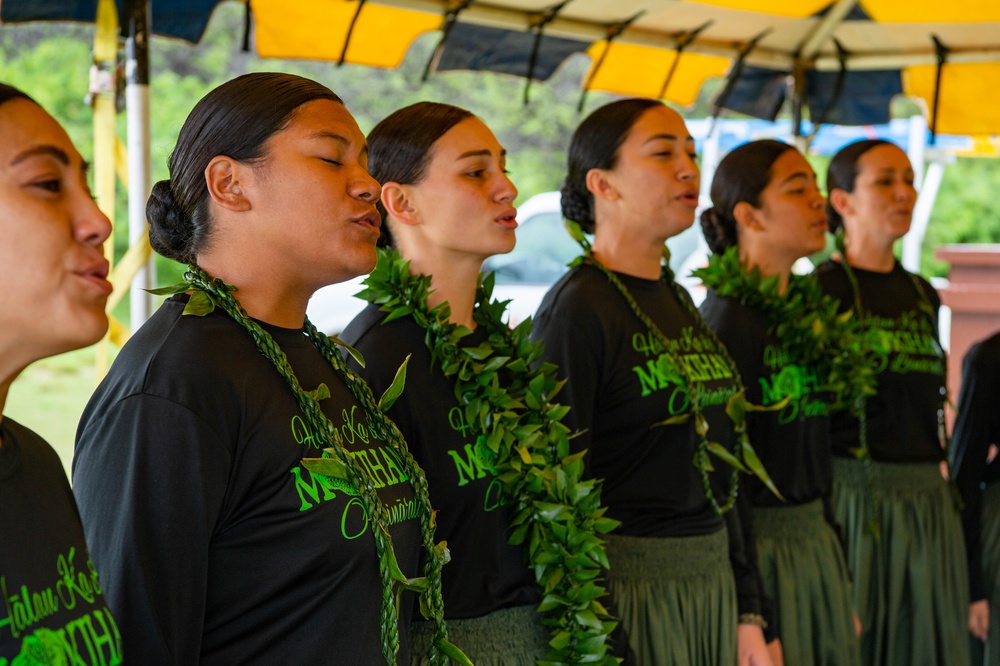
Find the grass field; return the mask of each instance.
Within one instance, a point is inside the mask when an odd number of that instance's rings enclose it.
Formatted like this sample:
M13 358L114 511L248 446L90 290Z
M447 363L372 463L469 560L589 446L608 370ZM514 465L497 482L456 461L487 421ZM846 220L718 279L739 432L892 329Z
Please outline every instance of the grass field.
M11 387L3 414L36 431L48 441L60 455L68 475L70 467L76 430L81 414L96 386L96 346L41 360L28 367L15 381Z

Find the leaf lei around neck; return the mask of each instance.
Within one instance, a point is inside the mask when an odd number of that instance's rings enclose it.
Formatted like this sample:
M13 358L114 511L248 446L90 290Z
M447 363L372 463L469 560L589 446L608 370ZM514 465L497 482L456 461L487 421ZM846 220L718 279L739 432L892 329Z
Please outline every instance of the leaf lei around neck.
M746 391L734 362L725 346L704 322L687 293L677 284L669 267L669 249L664 245L660 281L672 288L677 299L694 322L701 322L700 331L710 338L732 371L737 390L726 405L726 413L732 421L737 443L736 451L730 451L719 443L708 440L709 425L702 412L698 392L691 389L695 386L669 339L655 322L643 311L622 281L614 273L594 257L592 247L578 223L566 219L566 227L571 236L581 245L584 254L569 265L574 266L586 263L599 269L624 298L635 315L659 341L672 367L672 376L689 395L690 411L686 414L678 414L658 423L652 427L684 423L694 418L697 446L693 461L701 477L704 495L717 515L722 515L735 505L740 472L753 474L776 496L783 499L751 444L746 431L746 413L750 411L768 411L784 407L785 400L772 407L761 407L750 404L746 399ZM725 501L720 505L712 488L710 475L714 468L709 453L731 467L730 485Z
M715 254L710 257L708 266L692 273L719 295L733 298L747 306L764 313L768 331L788 353L792 363L814 367L821 379L821 389L832 394L831 409L845 409L857 410L867 396L875 395L875 381L873 369L867 360L857 319L850 311L838 314L838 300L824 294L816 280L791 274L785 294L779 293L779 276L764 278L757 267L750 269L740 261L737 246L733 245L722 254Z
M939 355L942 362L940 407L937 412L938 437L944 452L944 459L947 466L949 481L954 478L951 470L950 439L945 420L945 405L950 403L947 384L947 356L939 346ZM844 230L840 229L835 237L835 245L841 256L839 264L844 271L852 290L854 311L860 327L864 328L865 310L861 297L860 286L856 275L848 260ZM918 310L926 317L932 330L936 324L936 315L924 289L916 275L904 269L915 292ZM951 486L957 505L961 508L962 502L957 493L957 488L952 481ZM862 433L867 429L866 420L862 418L861 425ZM862 417L865 411L862 406Z
M584 479L583 452L571 453L569 429L560 422L570 408L550 402L565 382L557 380L555 365L541 362L541 346L530 341L530 319L511 329L501 320L507 303L492 300L493 274L478 277L474 323L486 330L487 338L476 347L461 344L472 330L449 321L450 307L447 302L430 309L427 302L431 276L411 274L409 264L393 250L382 250L360 296L389 314L382 323L409 316L426 331L425 340L434 364L454 383L454 394L476 438L476 448L495 458L494 469L508 497L512 499L510 544L524 545L543 598L538 609L552 636L545 663L616 664L617 660L608 653L608 636L617 624L600 601L606 590L599 584L602 568L609 566L600 536L614 529L619 522L604 516L605 509L600 506L601 480Z
M449 559L445 543L434 544L434 519L428 495L426 477L409 452L402 436L393 422L385 416L365 382L350 370L332 340L322 333L306 319L304 333L336 372L341 375L353 396L371 416L373 434L385 441L399 457L410 480L420 512L420 529L426 553L424 577L411 579L402 574L393 549L387 510L377 495L374 483L366 470L344 446L336 428L320 407L319 401L331 395L325 384L309 392L301 386L285 354L267 331L250 317L233 294L236 288L192 265L184 274L184 283L149 291L162 296L192 291L184 315L206 316L219 307L249 333L258 349L274 366L290 387L310 427L324 447L324 458L302 460L311 473L343 479L357 489L365 512L372 524L371 531L379 558L379 570L382 581L381 638L383 656L387 664L395 664L399 648L398 623L399 592L406 588L420 594L421 610L435 622L435 630L428 657L432 664L444 664L449 659L462 664L471 664L466 656L447 640L441 593L441 568Z

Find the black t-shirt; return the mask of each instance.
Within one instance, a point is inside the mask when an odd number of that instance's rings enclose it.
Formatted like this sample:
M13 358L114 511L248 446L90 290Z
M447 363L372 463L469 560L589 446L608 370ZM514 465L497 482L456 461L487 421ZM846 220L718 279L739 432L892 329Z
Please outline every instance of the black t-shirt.
M543 340L545 359L556 364L567 382L556 399L572 408L563 422L579 434L570 441L574 450L588 450L585 460L589 476L604 479L602 499L609 517L622 521L617 534L647 537L681 537L709 534L724 526L705 497L702 481L692 461L697 444L694 422L653 426L673 416L688 413L690 396L672 374L670 355L630 308L625 298L600 270L587 264L571 269L546 295L535 318L533 338ZM734 429L725 412L726 402L737 391L732 372L699 321L679 302L671 285L617 273L643 311L668 338L700 394L703 411L710 425L709 439L732 449ZM727 519L731 545L730 558L736 580L740 612L759 612L758 594L753 571L749 567L738 522ZM717 469L726 465L715 460Z
M789 504L804 504L824 497L831 491L832 465L828 403L829 395L818 389L823 381L814 368L797 363L768 331L765 315L731 297L720 296L710 289L700 309L706 321L727 348L736 365L747 391L747 400L754 405L771 406L791 395L789 402L780 410L747 413L747 431L749 439L779 491ZM745 480L746 494L753 506L782 506L786 504L779 499L755 476Z
M1000 463L996 458L988 464L987 460L990 444L1000 445L1000 332L973 345L965 356L952 447L952 471L964 503L963 520L969 563L971 600L976 601L986 597L983 581L981 541L980 537L981 495L983 485L1000 480Z
M350 358L351 367L361 374L379 397L391 384L400 365L409 353L405 390L388 412L405 436L411 451L426 474L437 517L436 539L447 540L452 559L442 572L442 590L448 619L479 617L499 609L538 602L537 587L522 548L508 545L510 515L501 482L495 477L490 452L475 436L454 393L454 381L444 376L425 343L426 331L409 316L383 324L386 314L370 303L343 332L341 339L361 352L367 363L363 370ZM473 346L485 341L486 331L479 328L461 342Z
M95 568L88 553L74 499L58 456L39 435L5 417L0 424L0 570L0 664L16 666L41 664L110 665L122 663L122 639L115 619L107 608Z
M852 268L857 279L864 316L864 343L873 360L877 374L877 394L866 399L867 445L874 460L888 462L939 462L944 456L938 434L938 414L942 404L944 357L937 335L937 316L940 300L932 286L920 277L919 284L935 314L933 318L919 308L918 294L911 278L898 262L888 274ZM855 302L854 294L842 265L831 260L819 265L814 273L822 291L840 300L840 311L853 310ZM833 414L834 454L851 457L850 449L857 447L859 423L847 410Z
M249 334L219 309L205 317L181 315L187 297L179 296L167 301L125 346L83 413L74 460L75 492L105 591L136 664L166 664L381 663L380 616L382 585L371 527L354 488L339 479L310 474L299 461L304 458L323 454L286 381L255 347ZM366 412L302 331L264 326L285 353L301 385L309 391L324 382L332 395L319 404L370 477L390 515L390 531L402 572L416 577L420 539L418 513L402 463L388 445L373 435ZM400 663L407 661L406 638L410 604L403 604L400 621Z

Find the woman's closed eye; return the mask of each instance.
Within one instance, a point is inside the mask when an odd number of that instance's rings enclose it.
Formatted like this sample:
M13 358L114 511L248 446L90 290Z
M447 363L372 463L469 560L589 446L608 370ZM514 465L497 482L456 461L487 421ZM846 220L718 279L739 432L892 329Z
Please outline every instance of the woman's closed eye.
M45 190L52 193L58 193L62 191L62 182L58 179L46 179L32 183L32 186Z

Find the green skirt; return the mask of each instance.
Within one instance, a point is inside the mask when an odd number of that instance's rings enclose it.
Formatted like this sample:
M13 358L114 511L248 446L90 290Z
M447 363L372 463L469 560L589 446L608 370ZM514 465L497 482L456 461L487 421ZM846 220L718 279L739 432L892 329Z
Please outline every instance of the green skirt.
M871 480L862 461L835 458L833 496L836 519L843 525L848 545L848 563L854 575L855 604L862 622L862 653L864 664L876 666L960 665L969 663L967 566L962 529L954 495L935 463L899 464L873 462ZM873 503L878 536L869 528L869 505ZM869 500L869 487L874 494Z
M607 578L608 585L640 666L728 666L736 663L736 626L737 614L735 585L728 553L728 535L723 529L709 535L677 538L651 538L611 535L606 539L606 550L610 566Z
M776 629L781 640L785 666L858 666L860 662L859 642L855 630L849 576L841 544L825 517L822 502L817 500L803 505L790 505L770 508L754 507L752 513L758 564L765 593L774 600Z
M981 532L980 541L982 552L982 577L990 608L990 618L989 641L985 644L972 636L972 664L987 666L1000 666L1000 483L994 482L987 486L982 495L981 504Z
M476 666L535 666L537 660L544 659L549 638L547 629L542 625L535 605L502 609L477 618L447 620L448 639L465 653ZM425 666L429 663L427 656L433 632L433 623L421 620L410 623L410 666Z

